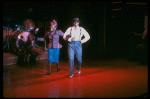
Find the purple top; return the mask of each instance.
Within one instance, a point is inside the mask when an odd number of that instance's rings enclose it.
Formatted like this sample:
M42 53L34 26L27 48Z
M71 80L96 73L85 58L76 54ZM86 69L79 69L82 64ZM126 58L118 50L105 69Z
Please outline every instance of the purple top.
M47 33L44 37L45 40L48 36L49 39L48 42L49 40L48 47L51 48L53 44L53 48L61 48L62 46L63 45L59 44L59 36L63 36L65 34L60 30L56 30L54 34L53 35L52 37L51 32L47 32Z

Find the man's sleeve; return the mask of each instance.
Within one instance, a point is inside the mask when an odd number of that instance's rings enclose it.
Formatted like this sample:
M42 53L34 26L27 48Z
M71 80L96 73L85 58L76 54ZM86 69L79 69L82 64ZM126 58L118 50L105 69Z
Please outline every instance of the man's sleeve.
M90 38L90 36L88 32L83 28L82 27L81 31L85 37L82 41L81 39L81 43L83 43L87 42Z
M63 38L66 39L66 36L69 35L70 35L70 29L72 28L69 27L64 34Z

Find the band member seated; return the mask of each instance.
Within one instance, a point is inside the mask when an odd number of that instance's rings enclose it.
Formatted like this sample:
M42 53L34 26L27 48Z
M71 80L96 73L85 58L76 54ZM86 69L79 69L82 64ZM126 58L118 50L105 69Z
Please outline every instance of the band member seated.
M19 50L20 54L18 54L18 59L17 64L20 65L24 65L22 64L27 63L27 59L26 50L25 43L23 39L23 36L20 36L20 39L18 40Z
M25 47L25 42L23 40L23 36L20 36L20 39L18 40L19 50L20 52L25 53L26 52Z
M20 36L20 39L18 40L19 50L20 54L18 56L18 60L17 64L20 65L22 65L24 63L29 63L31 65L36 63L36 59L37 53L30 50L34 47L32 45L32 41L31 41L29 36L28 35L28 40L26 42L23 40L23 36Z

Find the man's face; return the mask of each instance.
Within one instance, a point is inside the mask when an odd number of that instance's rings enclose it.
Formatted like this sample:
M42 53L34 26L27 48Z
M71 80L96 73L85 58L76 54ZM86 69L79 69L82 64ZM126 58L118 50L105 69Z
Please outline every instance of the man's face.
M77 26L75 27L79 26L79 22L74 22L74 26Z

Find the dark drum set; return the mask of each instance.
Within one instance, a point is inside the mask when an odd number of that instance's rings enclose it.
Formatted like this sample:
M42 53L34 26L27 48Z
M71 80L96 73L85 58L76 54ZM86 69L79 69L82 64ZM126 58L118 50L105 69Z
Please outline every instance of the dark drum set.
M15 27L14 31L12 27L11 29L8 24L8 27L3 27L3 51L11 51L16 52L14 53L18 55L18 59L17 63L18 65L21 64L26 61L27 63L27 58L29 57L31 61L33 62L29 61L31 63L35 63L35 58L37 54L34 50L31 51L32 48L35 48L34 40L35 40L34 32L35 26L34 22L30 19L26 19L23 23L22 25L18 25L18 24L13 27ZM18 40L22 40L23 44L22 42L23 47L21 46L20 48L20 41Z
M11 45L11 46L14 51L18 51L19 48L18 41L19 40L21 36L23 36L23 40L25 43L29 40L27 39L30 38L30 41L33 43L31 44L34 48L34 38L35 38L32 32L30 31L34 30L35 26L34 22L30 19L26 19L23 23L22 27L21 25L15 25L15 29L13 32L13 28L7 27L3 27L3 45L4 43L3 48L3 50L7 48L5 47L8 46L8 51L9 49L9 45Z

